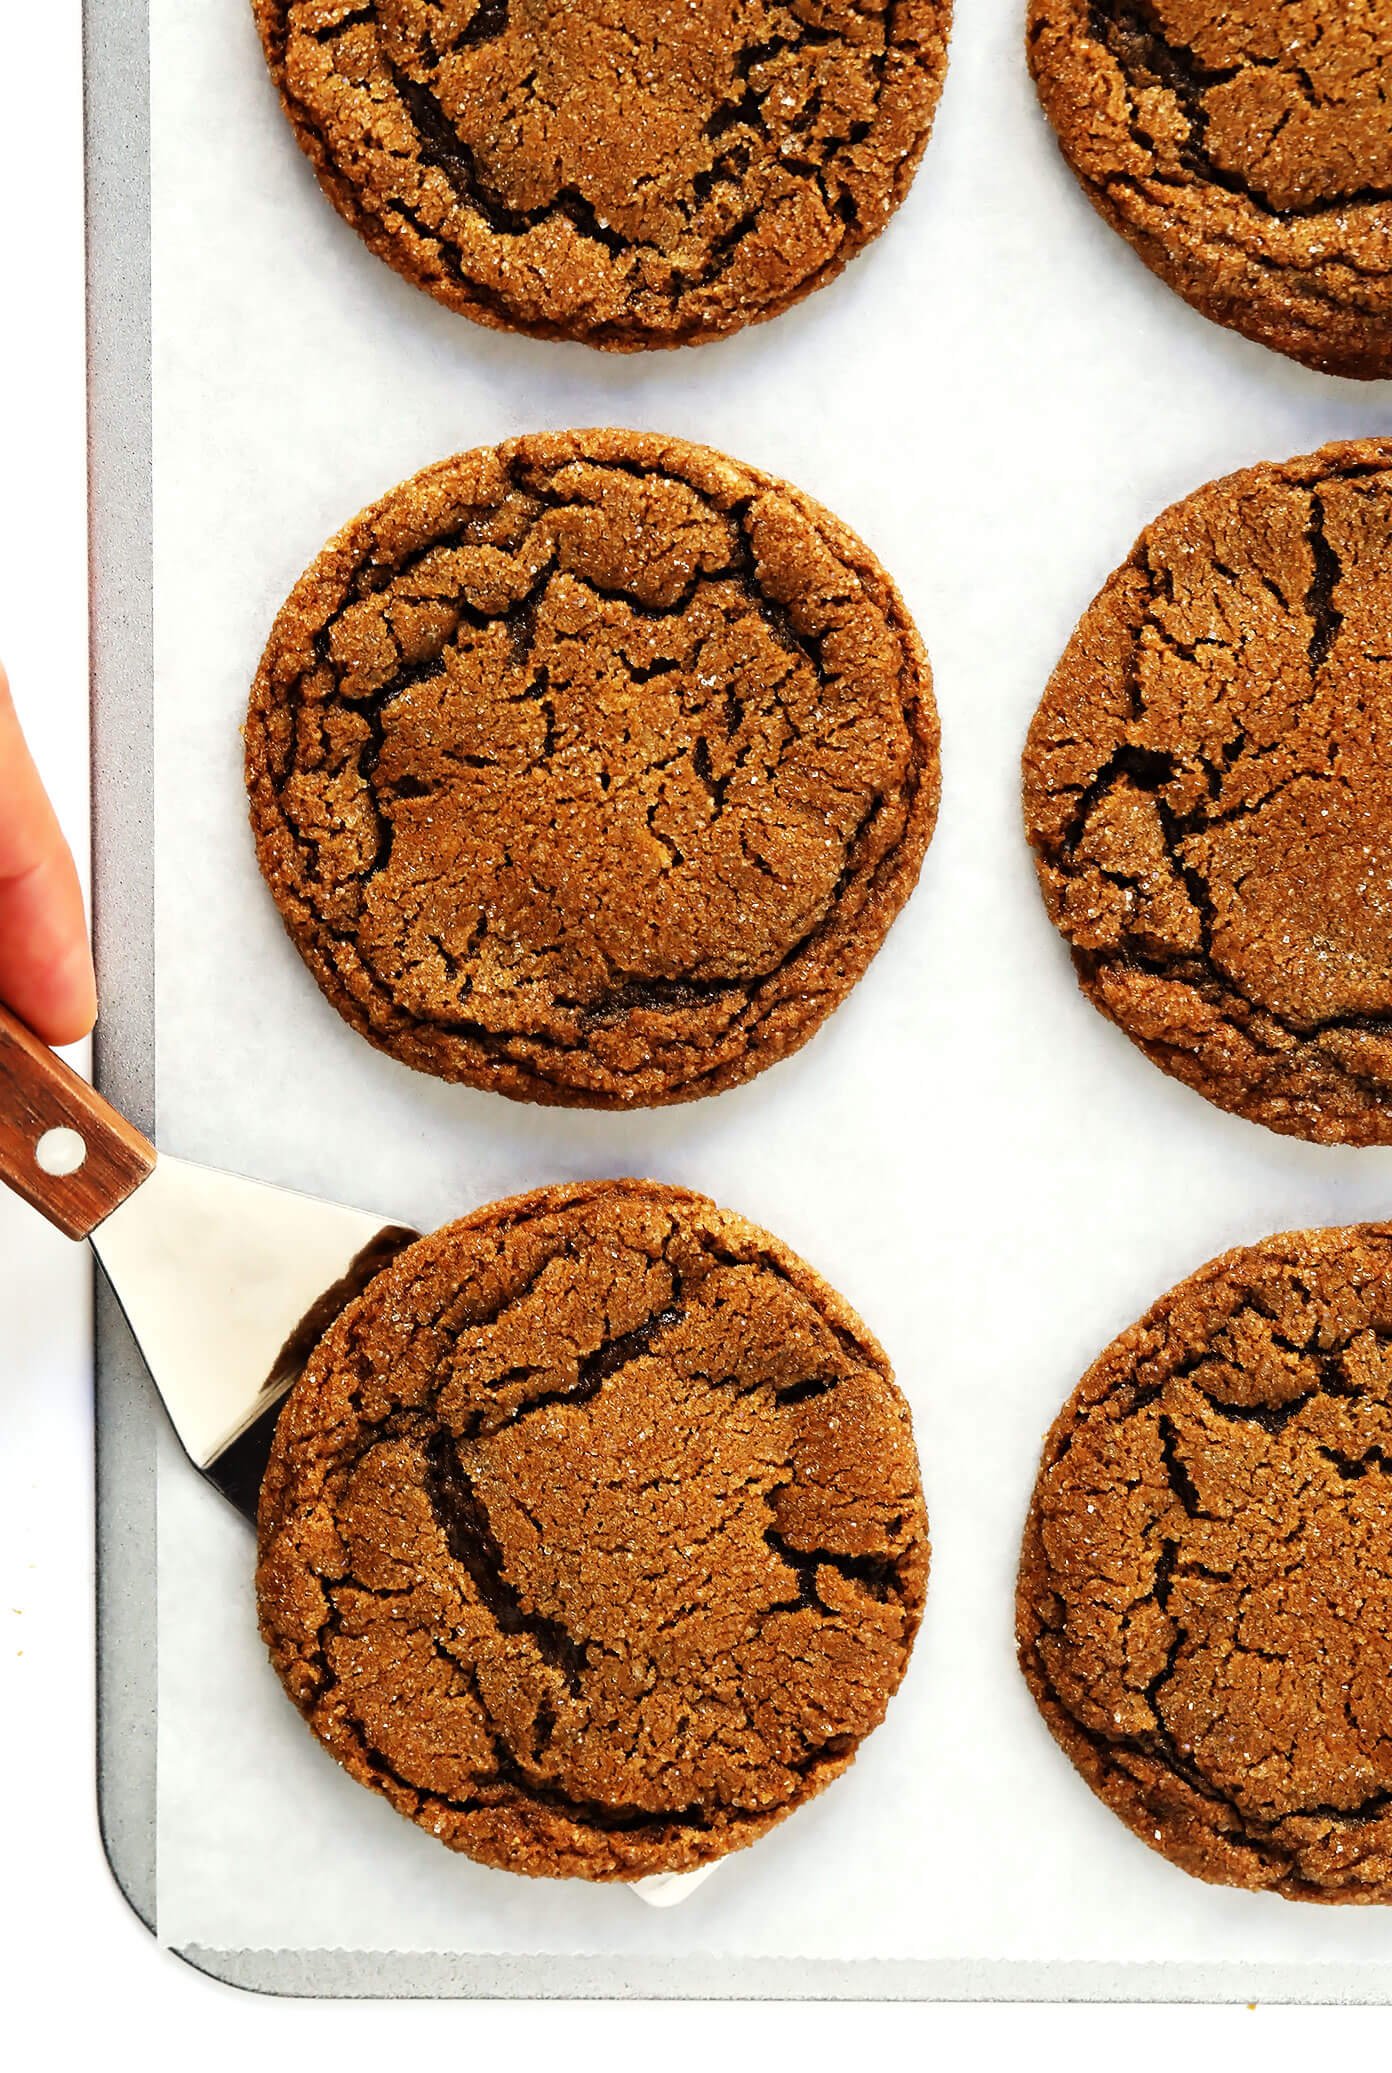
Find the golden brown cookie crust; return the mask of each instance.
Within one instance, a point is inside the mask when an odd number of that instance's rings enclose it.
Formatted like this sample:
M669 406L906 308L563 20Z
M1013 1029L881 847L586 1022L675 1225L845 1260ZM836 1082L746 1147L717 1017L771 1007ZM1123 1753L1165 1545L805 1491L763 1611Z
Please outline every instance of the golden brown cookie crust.
M1392 19L1382 0L1246 0L1218 7L1214 0L1030 0L1028 49L1031 71L1065 156L1096 208L1154 270L1204 315L1321 371L1364 378L1392 376Z
M928 1565L926 1523L909 1414L880 1347L841 1298L772 1237L686 1190L632 1181L555 1187L488 1208L410 1247L324 1338L282 1412L262 1493L258 1590L262 1630L286 1690L344 1768L453 1849L516 1873L609 1880L693 1868L751 1842L847 1768L901 1680L921 1615Z
M1211 1261L1112 1343L1081 1382L1048 1436L1024 1539L1017 1605L1020 1664L1051 1732L1096 1793L1149 1845L1198 1878L1310 1901L1392 1903L1392 1226L1289 1233Z
M250 700L245 766L259 861L291 935L331 1002L367 1038L413 1067L527 1100L618 1109L690 1099L740 1082L804 1043L859 978L917 879L939 794L937 721L924 649L889 578L855 536L797 490L707 450L648 434L600 431L534 435L444 461L399 487L345 528L301 579L275 623Z
M253 0L268 60L296 134L333 204L382 259L451 308L488 325L623 350L700 342L778 313L830 279L881 230L906 193L927 140L944 75L951 0L702 0L700 7L641 0Z
M1335 444L1282 464L1265 464L1206 485L1152 523L1079 623L1032 724L1024 757L1024 815L1048 912L1069 943L1083 990L1157 1064L1223 1107L1285 1133L1329 1143L1392 1143L1392 516L1392 439Z

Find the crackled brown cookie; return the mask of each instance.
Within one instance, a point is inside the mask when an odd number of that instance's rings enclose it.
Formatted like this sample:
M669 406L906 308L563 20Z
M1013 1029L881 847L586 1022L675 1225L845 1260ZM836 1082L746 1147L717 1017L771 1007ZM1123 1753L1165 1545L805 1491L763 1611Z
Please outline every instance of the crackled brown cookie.
M343 1766L448 1845L493 1866L534 1875L616 1879L693 1868L752 1841L847 1768L901 1681L921 1614L929 1556L911 1418L881 1349L846 1304L774 1238L686 1190L628 1181L556 1187L488 1208L410 1247L330 1329L282 1412L262 1493L258 1585L262 1630L287 1691Z
M1374 0L1029 0L1029 58L1043 104L1070 165L1098 210L1154 270L1204 315L1319 370L1364 378L1392 376L1392 7Z
M685 1100L744 1080L804 1042L860 976L915 882L937 809L939 740L926 657L895 588L873 557L842 525L795 490L707 450L650 435L605 431L537 435L440 463L394 491L339 534L301 580L276 621L250 701L246 769L260 863L292 936L333 1005L370 1040L416 1068L535 1101L617 1108Z
M1286 1133L1324 1142L1392 1143L1392 439L1335 445L1286 463L1263 465L1207 485L1156 519L1084 616L1053 677L1030 731L1024 762L1024 815L1048 909L1071 946L1082 988L1155 1062L1221 1106Z
M694 343L776 314L830 279L881 230L907 191L928 136L945 70L951 0L703 0L700 6L653 0L253 0L268 59L296 133L330 199L376 254L445 304L484 324L623 350Z
M1289 1233L1214 1260L1170 1293L1105 1351L1079 1385L1048 1436L1024 1539L1018 1594L1019 1660L1050 1730L1092 1788L1145 1842L1198 1878L1312 1901L1392 1903L1392 1225Z

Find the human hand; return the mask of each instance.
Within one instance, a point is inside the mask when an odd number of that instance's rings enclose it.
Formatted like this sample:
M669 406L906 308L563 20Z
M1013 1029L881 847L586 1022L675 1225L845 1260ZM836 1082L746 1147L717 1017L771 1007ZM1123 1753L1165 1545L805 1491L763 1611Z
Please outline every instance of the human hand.
M4 671L0 668L0 998L46 1042L60 1045L75 1041L89 1032L96 1017L95 981L81 892L74 862L21 731Z

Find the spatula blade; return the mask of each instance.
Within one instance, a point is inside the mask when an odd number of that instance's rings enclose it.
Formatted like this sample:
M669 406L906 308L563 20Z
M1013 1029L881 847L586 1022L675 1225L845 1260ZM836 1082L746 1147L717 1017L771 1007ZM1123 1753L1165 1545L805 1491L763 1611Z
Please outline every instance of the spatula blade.
M418 1232L374 1215L160 1154L150 1176L93 1231L90 1242L110 1280L186 1453L252 1519L277 1408L316 1341L344 1306Z

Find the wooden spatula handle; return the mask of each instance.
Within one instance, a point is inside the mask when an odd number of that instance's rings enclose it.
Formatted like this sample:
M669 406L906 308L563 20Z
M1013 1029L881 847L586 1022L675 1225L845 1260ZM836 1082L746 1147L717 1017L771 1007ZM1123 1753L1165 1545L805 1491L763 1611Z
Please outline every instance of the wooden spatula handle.
M0 1179L71 1238L85 1237L146 1178L155 1165L156 1152L144 1137L6 1009L0 1006Z

